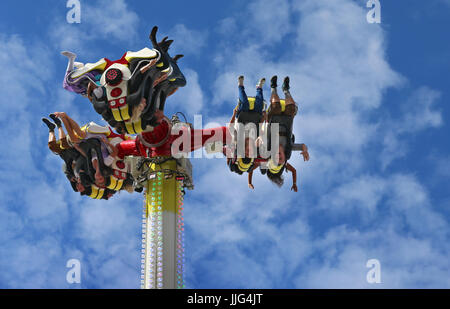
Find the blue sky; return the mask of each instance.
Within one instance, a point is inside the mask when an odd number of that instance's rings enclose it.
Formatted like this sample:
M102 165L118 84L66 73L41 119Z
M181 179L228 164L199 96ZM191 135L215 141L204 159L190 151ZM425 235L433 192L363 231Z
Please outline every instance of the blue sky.
M67 92L61 86L67 61L60 54L61 49L75 51L82 62L94 62L103 57L118 58L127 50L137 50L150 45L147 37L152 26L159 25L159 38L168 35L175 40L170 52L186 54L179 64L189 83L166 101L167 115L180 110L192 120L195 114L202 114L204 123L224 123L229 119L236 100L236 77L245 74L248 94L259 77L290 76L293 96L301 106L294 127L296 139L309 145L311 160L305 164L298 155L291 159L299 174L299 193L290 192L290 174L283 189L276 188L260 175L254 175L255 191L249 191L246 178L228 172L224 159L192 159L196 189L186 194L186 281L189 288L450 288L449 237L450 176L449 105L450 40L446 30L450 28L450 0L381 1L382 24L367 24L366 0L169 1L171 5L154 1L82 1L81 24L67 24L65 1L49 1L6 1L0 13L1 105L0 126L2 134L0 205L0 288L139 288L141 195L122 193L109 201L94 201L74 195L61 170L61 160L47 150L47 131L40 118L54 111L65 111L81 123L101 120L86 99ZM66 281L66 262L74 257L81 261L82 284L69 285ZM366 283L367 261L374 258L381 262L381 284ZM267 99L270 91L267 85L264 89Z

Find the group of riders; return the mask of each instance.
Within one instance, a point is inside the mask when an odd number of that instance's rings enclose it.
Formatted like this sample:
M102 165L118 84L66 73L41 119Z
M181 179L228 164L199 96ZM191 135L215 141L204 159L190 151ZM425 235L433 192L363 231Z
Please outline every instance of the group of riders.
M64 162L63 170L74 191L95 199L108 199L118 191L141 192L143 188L136 185L125 157L129 155L150 156L149 147L157 148L171 143L172 139L163 138L160 143L148 145L148 141L164 128L168 136L171 131L164 126L171 126L170 120L164 115L164 106L166 98L185 85L186 81L177 64L182 55L177 55L172 58L167 52L172 41L165 38L160 42L156 41L156 26L151 33L150 38L154 49L145 48L137 52L127 52L121 59L114 61L104 58L97 62L84 64L75 62L76 55L69 52L62 52L69 60L63 85L65 89L82 95L89 99L97 113L109 124L104 127L92 122L81 126L64 112L56 112L41 120L47 125L49 132L48 148L55 154L60 156ZM275 184L282 187L284 171L291 172L293 177L292 190L297 191L296 169L288 162L294 150L300 151L305 161L309 160L308 148L303 144L296 144L292 130L293 120L299 108L290 94L289 77L284 78L282 89L286 99L280 99L277 93L277 76L271 77L271 93L270 104L265 104L262 88L265 82L264 78L257 83L255 97L247 97L244 86L244 77L240 76L238 80L239 98L230 123L226 130L233 133L231 142L223 145L223 152L227 159L227 164L231 171L239 174L248 173L248 186L253 189L252 178L253 172L258 168ZM274 124L278 129L276 133L278 147L271 145ZM272 155L264 155L260 150L264 147L272 149ZM249 124L255 124L256 132L247 129ZM240 130L239 124L246 125ZM200 147L205 146L203 140ZM136 138L131 136L138 133ZM240 144L244 145L241 151Z
M234 128L234 142L229 146L224 147L223 151L227 158L227 163L231 171L239 174L248 173L248 187L254 189L252 178L254 170L259 168L262 174L266 175L270 181L280 187L284 184L283 175L284 171L292 173L293 184L291 190L298 192L296 169L288 162L293 150L301 151L304 161L310 160L306 144L295 144L295 138L292 132L293 121L298 111L298 106L293 99L290 93L290 77L284 77L282 88L285 99L280 99L277 90L277 75L270 79L271 94L269 106L265 103L263 95L263 86L265 82L265 78L260 79L256 86L256 97L248 97L245 91L243 75L238 77L238 91L239 99L230 121L231 127L236 126L240 129ZM278 138L278 143L271 144L271 134ZM262 146L271 150L270 154L263 155ZM243 145L243 151L237 151L239 142ZM250 123L250 130L246 129ZM272 130L276 126L276 130Z
M94 199L108 199L119 190L125 190L131 193L135 190L141 193L142 189L133 187L133 177L129 172L129 168L124 160L118 157L118 152L117 145L121 142L132 138L128 135L115 133L110 127L98 125L92 122L81 127L71 118L65 112L58 112L49 115L53 122L46 118L42 118L43 122L47 125L49 132L48 148L55 154L61 157L64 162L63 166L63 170L74 191L78 192L82 195L86 195ZM55 128L58 132L58 138L56 137Z

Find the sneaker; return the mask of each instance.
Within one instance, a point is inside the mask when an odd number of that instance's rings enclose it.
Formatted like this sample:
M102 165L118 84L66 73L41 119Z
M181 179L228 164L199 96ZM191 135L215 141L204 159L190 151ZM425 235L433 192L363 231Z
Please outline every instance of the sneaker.
M256 86L258 88L262 88L266 80L265 78L261 78Z
M290 85L289 84L290 80L288 76L286 77L285 77L283 82L282 89L284 91L288 91L290 89Z
M277 88L277 77L276 75L272 77L271 80L271 88Z
M61 127L62 123L61 125L61 120L54 114L50 114L49 116L55 123L58 127Z
M42 118L42 120L48 127L49 131L54 131L55 127L57 126L51 122L47 119L46 118Z
M64 51L60 53L70 59L74 59L78 56L74 53L69 51Z
M177 55L173 57L173 60L176 64L177 62L177 61L183 57L185 56L182 54L177 54Z
M239 86L243 86L244 82L244 75L243 77L242 75L238 77L238 84Z

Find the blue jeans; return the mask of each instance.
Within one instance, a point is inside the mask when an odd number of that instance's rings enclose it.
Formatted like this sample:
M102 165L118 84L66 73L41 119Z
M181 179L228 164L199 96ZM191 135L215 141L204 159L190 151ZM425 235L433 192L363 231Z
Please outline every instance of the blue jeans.
M237 116L242 111L249 111L250 109L249 102L247 96L245 92L244 86L239 86L239 106L237 112ZM263 112L264 104L263 100L264 101L262 88L256 88L256 93L253 111L262 113Z

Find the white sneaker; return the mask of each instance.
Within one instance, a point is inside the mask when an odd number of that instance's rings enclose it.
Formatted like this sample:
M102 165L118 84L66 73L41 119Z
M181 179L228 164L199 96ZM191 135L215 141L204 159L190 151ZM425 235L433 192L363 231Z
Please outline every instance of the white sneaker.
M75 53L67 51L64 51L60 53L70 59L74 59L78 56Z
M256 88L262 88L266 80L265 78L261 78L256 86Z

